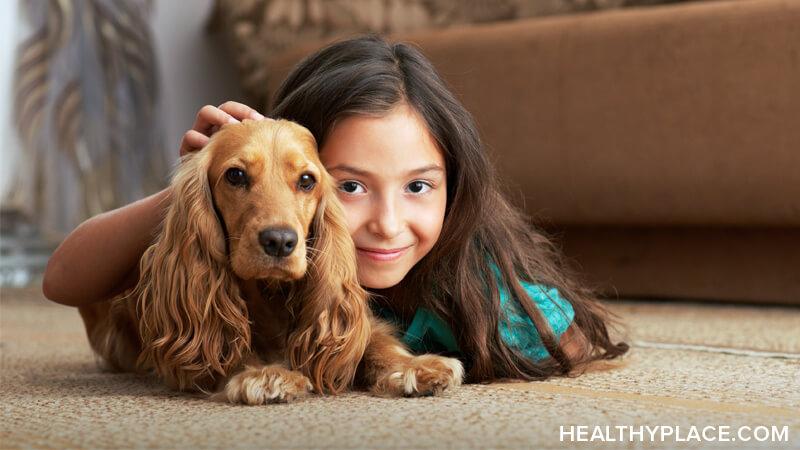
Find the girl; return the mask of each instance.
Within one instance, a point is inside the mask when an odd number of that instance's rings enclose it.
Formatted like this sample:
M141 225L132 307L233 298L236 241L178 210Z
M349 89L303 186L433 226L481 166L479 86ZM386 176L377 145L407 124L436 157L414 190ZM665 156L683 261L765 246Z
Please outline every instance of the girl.
M374 312L397 324L407 345L416 352L434 351L456 355L466 364L468 381L486 381L499 378L538 379L578 372L593 360L617 358L628 350L626 343L611 343L606 326L610 315L566 271L553 244L529 225L529 220L504 199L471 116L448 89L429 61L417 49L403 43L391 44L378 37L368 36L335 43L300 62L275 94L272 116L299 122L316 136L322 162L337 182L351 233L357 249L359 282L373 294ZM44 278L44 296L69 306L110 299L137 282L137 262L153 237L170 192L165 190L143 200L85 221L64 241L51 258ZM264 119L259 113L242 104L229 102L218 108L207 106L200 110L193 128L184 135L180 154L201 149L218 126L247 118Z

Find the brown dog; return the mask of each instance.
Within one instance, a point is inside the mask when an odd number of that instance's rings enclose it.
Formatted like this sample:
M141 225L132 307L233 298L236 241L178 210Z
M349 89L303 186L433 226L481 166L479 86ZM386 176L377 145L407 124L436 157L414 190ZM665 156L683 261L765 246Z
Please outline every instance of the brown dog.
M140 278L135 288L116 299L79 308L93 349L114 369L126 371L155 371L169 386L182 390L214 391L231 402L254 404L288 401L312 390L321 393L338 393L352 386L356 378L378 395L431 395L462 382L463 368L459 360L433 355L412 356L394 336L391 327L374 319L368 306L368 294L358 285L355 251L332 180L318 159L315 139L308 130L290 121L263 120L223 126L204 150L185 156L172 182L171 201L159 235L140 260Z

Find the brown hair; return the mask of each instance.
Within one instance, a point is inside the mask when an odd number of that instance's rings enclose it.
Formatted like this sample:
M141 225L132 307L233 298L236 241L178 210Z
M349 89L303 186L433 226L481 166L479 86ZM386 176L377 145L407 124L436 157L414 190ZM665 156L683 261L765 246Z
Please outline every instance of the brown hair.
M626 343L612 343L606 326L612 316L594 298L591 291L577 283L551 240L531 225L529 218L510 204L503 196L472 117L449 90L432 65L416 48L404 43L390 44L380 37L369 35L331 44L299 63L276 92L272 115L295 121L311 130L321 148L337 121L352 115L384 116L402 102L412 106L423 119L443 153L447 172L447 208L440 238L432 249L389 294L391 309L414 309L423 306L435 312L454 330L460 348L465 355L470 355L468 376L472 382L500 378L543 379L550 376L573 373L590 361L614 358L627 352ZM535 325L545 347L553 357L540 361L532 361L505 344L498 330L501 312L498 288L491 265L493 261L499 270L501 282L522 306ZM549 323L521 285L520 280L554 287L570 302L575 312L574 322L591 344L571 359L558 344Z

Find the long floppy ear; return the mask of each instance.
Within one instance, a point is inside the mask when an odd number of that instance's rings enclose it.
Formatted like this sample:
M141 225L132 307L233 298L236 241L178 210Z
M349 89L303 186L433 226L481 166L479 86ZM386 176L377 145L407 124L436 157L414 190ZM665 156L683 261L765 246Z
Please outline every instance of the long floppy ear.
M171 387L182 389L210 389L214 380L227 375L239 364L250 345L250 332L245 303L240 294L238 283L228 268L224 232L214 210L207 172L213 143L202 151L185 157L173 180L170 204L161 231L154 244L147 249L140 262L140 278L135 291L143 349L139 363L152 367Z
M370 334L370 323L368 313L367 292L358 284L355 248L348 231L343 212L334 190L329 174L323 172L320 187L324 192L317 209L311 232L310 265L302 286L291 303L297 309L295 330L287 339L291 366L308 376L317 392L339 393L352 385L358 365L362 359Z

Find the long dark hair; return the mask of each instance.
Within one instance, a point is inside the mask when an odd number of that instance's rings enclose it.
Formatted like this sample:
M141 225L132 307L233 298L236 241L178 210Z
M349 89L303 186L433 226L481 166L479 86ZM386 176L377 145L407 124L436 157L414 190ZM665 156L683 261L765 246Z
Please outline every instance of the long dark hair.
M463 354L469 355L469 381L483 381L500 378L542 379L576 372L590 361L614 358L628 351L627 343L611 343L607 325L611 314L595 301L591 291L577 283L551 240L532 226L528 217L509 203L503 196L472 117L454 96L426 57L413 46L403 43L390 43L378 36L370 35L333 43L308 57L294 68L274 96L272 116L296 121L311 130L321 149L336 122L353 115L384 116L400 103L412 106L422 118L444 154L447 177L447 207L441 235L434 247L407 275L402 282L390 290L390 307L399 309L423 306L437 313L453 330ZM497 329L501 316L500 300L492 263L499 268L501 282L520 303L535 325L552 359L532 361L506 345ZM521 280L553 287L574 306L576 324L589 343L579 355L570 358L559 345L547 320L520 284Z

